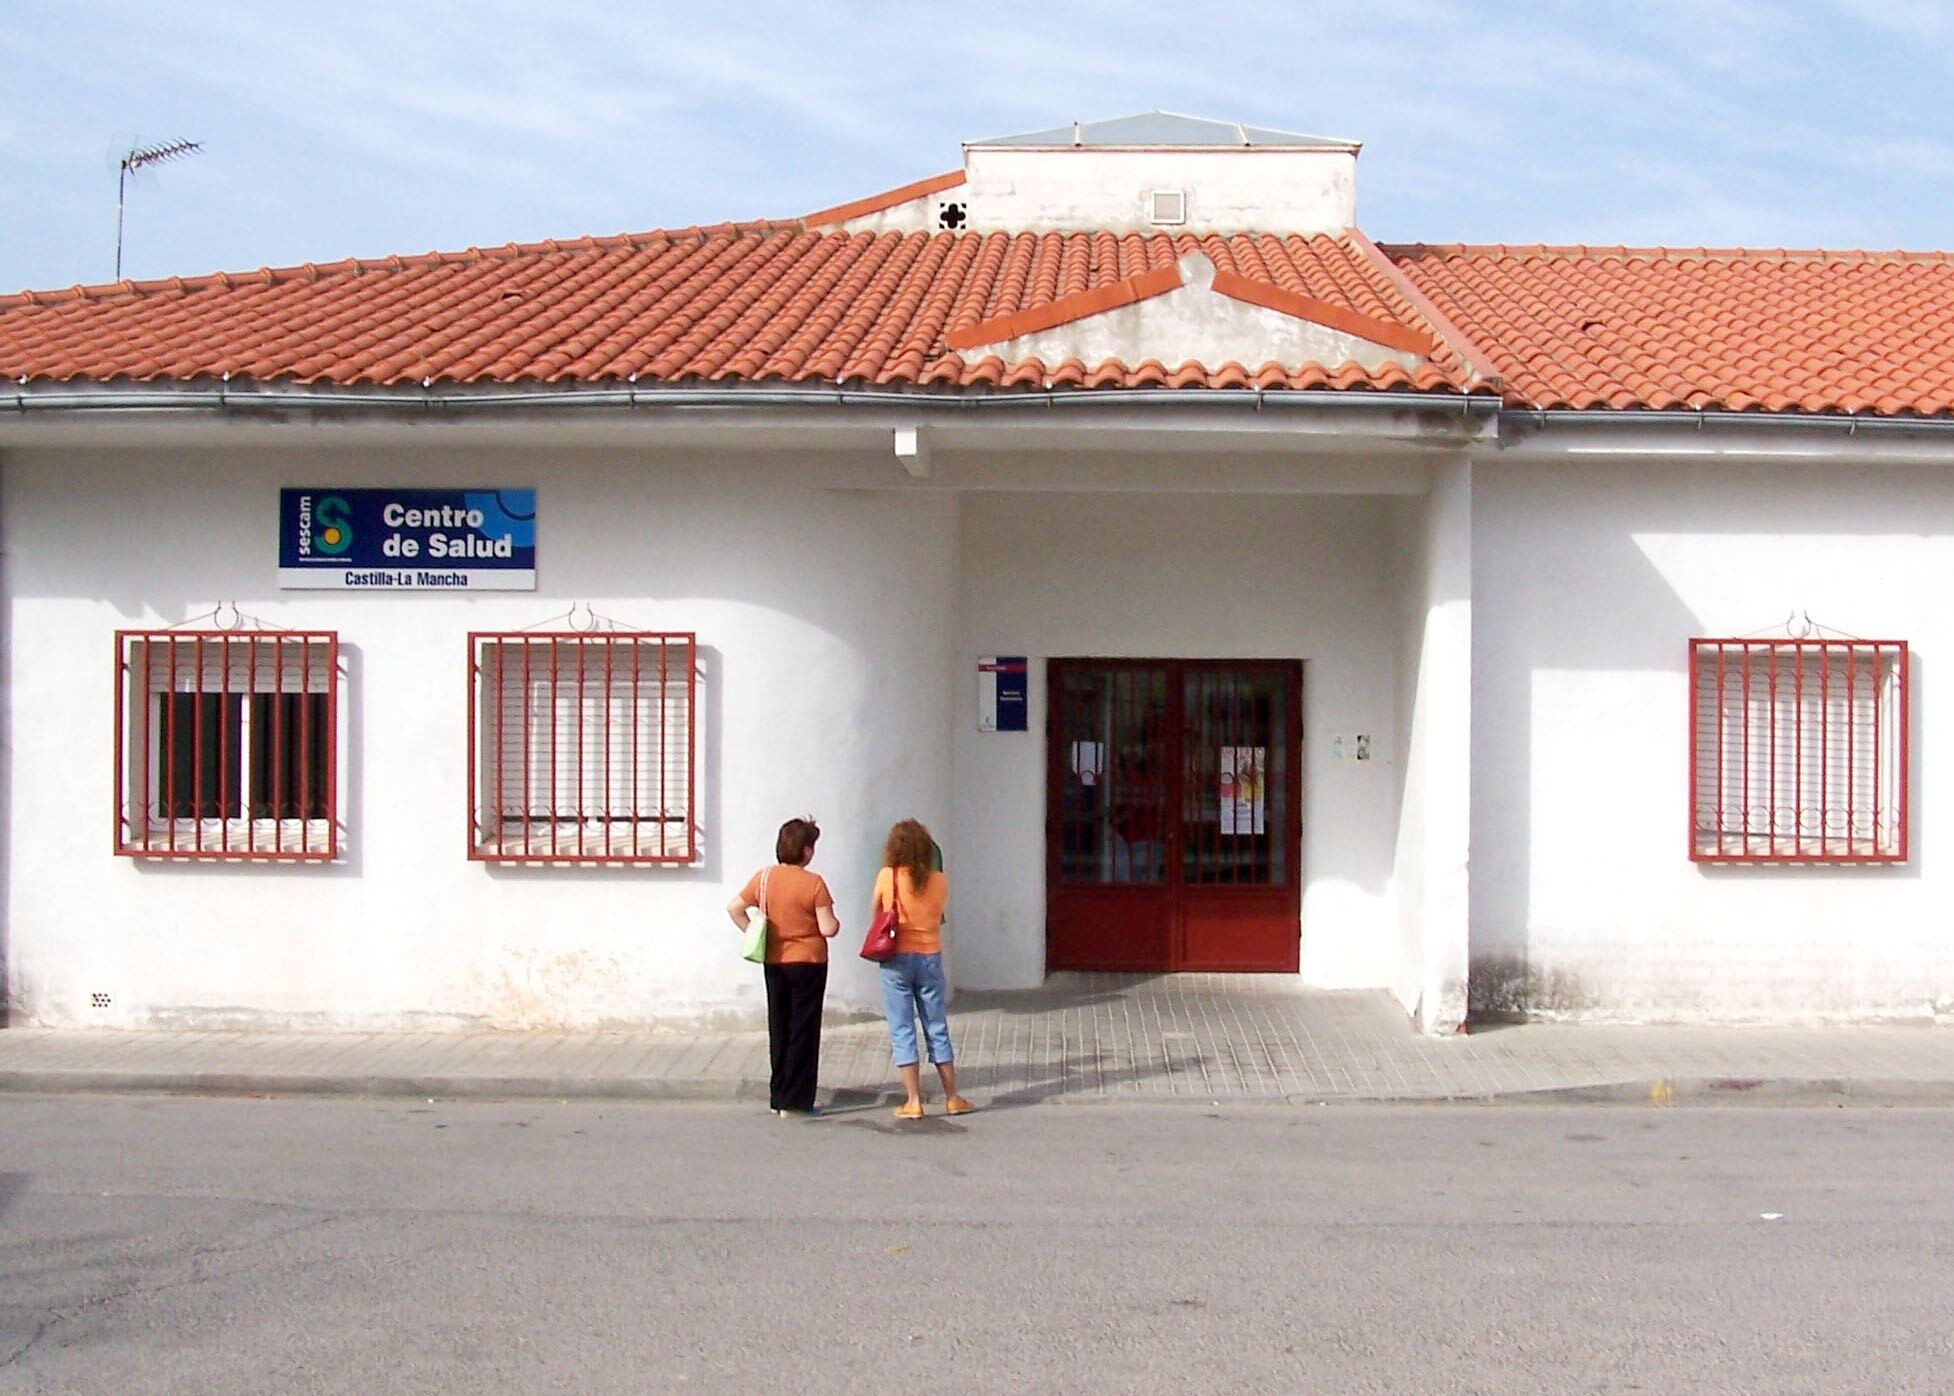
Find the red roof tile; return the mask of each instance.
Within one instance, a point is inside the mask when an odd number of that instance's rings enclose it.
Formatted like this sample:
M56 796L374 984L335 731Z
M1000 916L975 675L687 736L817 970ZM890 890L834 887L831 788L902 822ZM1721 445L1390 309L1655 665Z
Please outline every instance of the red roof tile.
M1088 290L1075 291L1044 303L953 329L945 336L949 348L959 350L1003 341L1086 318L1120 306L1132 304L1179 289L1183 283L1177 263L1170 263Z
M1934 416L1954 415L1954 255L1774 250L1403 245L1382 249L1445 319L1478 344L1498 370L1510 403L1536 408L1692 409Z
M434 382L765 381L968 387L1338 387L1460 392L1471 377L1459 353L1428 325L1387 264L1347 239L1273 235L841 233L807 231L796 223L759 223L213 276L0 296L0 374L30 380L187 380L214 376L346 385ZM955 352L964 330L1155 273L1197 248L1225 272L1277 294L1304 298L1437 342L1431 359L1413 371L1312 364L1210 365L1005 363Z

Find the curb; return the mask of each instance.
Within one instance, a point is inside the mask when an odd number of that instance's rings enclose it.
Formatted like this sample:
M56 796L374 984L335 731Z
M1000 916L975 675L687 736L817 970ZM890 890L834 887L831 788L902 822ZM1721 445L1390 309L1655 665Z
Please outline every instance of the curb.
M1483 1099L1492 1104L1568 1104L1664 1106L1757 1104L1762 1105L1954 1105L1954 1079L1826 1077L1822 1078L1705 1077L1648 1079L1607 1084L1548 1087L1506 1092Z
M336 1076L241 1073L171 1073L115 1071L0 1070L0 1094L123 1094L228 1097L259 1096L302 1096L362 1099L403 1099L498 1100L557 1099L740 1103L767 1100L768 1082L761 1080L635 1078L357 1075Z
M319 1075L234 1072L167 1072L0 1069L0 1094L80 1095L101 1094L224 1097L314 1097L347 1099L566 1100L738 1104L765 1103L769 1084L760 1078L549 1077L466 1075ZM1885 1105L1954 1106L1954 1079L1705 1077L1640 1079L1610 1083L1539 1087L1481 1093L1418 1095L1213 1095L1203 1092L1176 1095L1088 1094L1023 1097L1010 1092L979 1096L980 1103L1002 1105L1369 1105L1605 1105L1655 1107L1702 1105ZM861 1108L896 1102L900 1094L892 1083L888 1088L840 1087L820 1092L823 1109Z

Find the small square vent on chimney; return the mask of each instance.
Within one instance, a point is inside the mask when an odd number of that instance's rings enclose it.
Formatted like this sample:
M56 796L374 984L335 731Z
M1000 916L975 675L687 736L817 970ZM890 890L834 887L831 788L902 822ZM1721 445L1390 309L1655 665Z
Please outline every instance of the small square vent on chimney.
M1150 194L1149 221L1156 226L1180 226L1186 224L1186 196L1183 190L1155 190Z

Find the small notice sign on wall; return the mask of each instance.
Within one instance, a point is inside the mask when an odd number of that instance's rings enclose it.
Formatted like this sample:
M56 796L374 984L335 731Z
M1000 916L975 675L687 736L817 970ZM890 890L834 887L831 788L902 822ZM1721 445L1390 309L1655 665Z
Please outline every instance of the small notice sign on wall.
M1024 656L981 656L978 663L978 730L985 732L1022 732L1028 729L1028 658Z
M281 490L278 570L281 589L411 590L534 590L536 586L536 506L534 489L412 489L322 488Z

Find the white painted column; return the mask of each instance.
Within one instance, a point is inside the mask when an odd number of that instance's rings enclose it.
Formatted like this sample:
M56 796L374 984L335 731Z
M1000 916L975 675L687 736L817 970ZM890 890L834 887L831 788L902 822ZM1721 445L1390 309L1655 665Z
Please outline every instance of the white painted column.
M1400 625L1397 728L1400 734L1398 828L1392 880L1398 932L1398 969L1392 984L1395 994L1423 1032L1444 1033L1456 1030L1466 1013L1471 765L1471 467L1464 460L1435 466L1426 499L1401 507L1396 546Z
M1418 1024L1426 1032L1456 1031L1466 1015L1469 936L1469 844L1470 840L1472 644L1471 613L1471 463L1462 461L1436 470L1426 517L1431 559L1425 652L1432 679L1430 712L1422 921L1424 925Z

